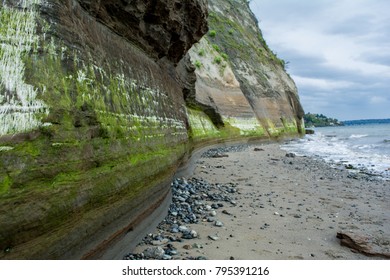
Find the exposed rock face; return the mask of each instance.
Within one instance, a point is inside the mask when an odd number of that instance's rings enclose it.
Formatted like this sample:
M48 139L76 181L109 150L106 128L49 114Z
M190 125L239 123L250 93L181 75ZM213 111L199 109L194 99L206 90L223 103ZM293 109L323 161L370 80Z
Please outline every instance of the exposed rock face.
M137 44L137 45L155 58L167 57L171 61L177 63L194 43L200 39L207 30L207 0L202 0L192 1L188 0L184 1L174 0L129 0L121 1L117 0L99 1L78 0L79 3L94 17L115 32Z
M288 132L287 127L296 133L299 127L300 105L293 82L269 56L259 64L243 59L233 43L217 35L211 39L229 56L229 63L214 63L214 55L204 55L203 63L211 66L207 71L193 65L201 48L215 50L210 39L201 41L188 57L187 51L207 32L208 3L204 0L97 1L67 0L5 0L0 5L0 39L0 151L0 258L41 258L45 259L72 258L95 258L112 241L118 239L152 211L168 193L171 178L181 160L189 151L193 143L237 137L271 135ZM253 36L259 32L247 5L240 1L221 1L210 1L210 7L214 14L222 7L231 7L230 16L239 21L243 13ZM285 120L276 134L270 133L280 119ZM268 79L256 75L255 69L260 69ZM239 39L244 44L251 38L247 36ZM213 15L208 19L213 27Z
M133 5L120 1L107 1L100 7L95 2L66 0L56 1L29 0L21 1L2 1L1 8L1 83L0 114L1 118L0 147L0 258L73 258L88 257L101 242L135 224L152 209L170 191L167 186L181 158L188 150L187 118L180 84L174 65L206 30L207 7L203 1L188 1L182 4L177 1L138 1L134 9L144 9L143 13L128 10ZM160 46L149 38L157 36L152 32L158 32L166 37ZM154 7L169 7L169 14L158 15ZM138 35L131 38L132 31L125 28L131 25ZM131 19L139 18L139 25L133 26ZM141 23L148 18L153 24ZM186 20L191 13L191 21Z
M302 126L303 110L300 104L296 86L284 69L285 62L277 57L267 46L257 25L257 21L250 9L247 1L237 0L233 1L215 0L209 0L209 25L210 33L191 49L191 57L193 62L198 65L196 73L198 77L196 85L196 96L192 96L192 102L217 108L222 117L224 124L241 129L241 134L252 135L259 135L263 134L274 136L288 132L302 132Z

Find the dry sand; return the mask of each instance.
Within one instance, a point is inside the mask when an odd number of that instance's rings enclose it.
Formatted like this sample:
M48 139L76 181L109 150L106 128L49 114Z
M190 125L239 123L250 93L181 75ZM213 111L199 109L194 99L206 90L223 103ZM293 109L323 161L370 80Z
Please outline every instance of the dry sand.
M340 246L340 241L336 237L337 232L351 232L364 236L369 236L383 252L390 252L390 182L376 179L369 176L353 175L342 167L335 169L321 161L305 157L287 157L286 152L280 149L279 144L260 144L248 146L240 151L222 152L226 156L221 158L203 157L197 160L195 169L192 177L201 178L209 182L222 184L233 183L237 185L237 192L232 196L238 205L227 204L222 208L216 210L217 214L216 219L224 224L219 228L203 219L197 224L186 225L198 233L198 238L171 243L179 253L173 259L179 259L203 256L208 259L222 260L227 259L258 260L291 259L376 259L361 254L352 252L350 248ZM137 247L134 253L141 252L151 245L144 244ZM218 241L211 240L208 236L218 236ZM162 233L156 230L155 234Z

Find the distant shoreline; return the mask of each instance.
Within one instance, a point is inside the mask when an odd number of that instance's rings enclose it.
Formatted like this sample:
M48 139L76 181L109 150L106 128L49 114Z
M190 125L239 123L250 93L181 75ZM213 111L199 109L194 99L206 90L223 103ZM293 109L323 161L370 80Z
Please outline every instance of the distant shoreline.
M362 119L360 120L351 120L343 121L341 122L345 125L356 125L373 124L390 124L390 119Z

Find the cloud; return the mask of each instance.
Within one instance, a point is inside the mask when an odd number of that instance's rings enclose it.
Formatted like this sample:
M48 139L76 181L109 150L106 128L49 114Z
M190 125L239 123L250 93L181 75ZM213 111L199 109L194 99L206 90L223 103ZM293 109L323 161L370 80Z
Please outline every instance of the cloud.
M370 97L370 103L373 104L382 104L388 101L385 97L381 96L374 96Z
M331 91L343 89L348 88L354 86L354 83L349 81L342 81L326 79L315 78L303 77L293 75L292 77L296 83L306 88L311 88L326 91Z
M269 46L283 59L290 62L288 71L294 79L298 87L305 110L309 111L327 114L344 119L357 118L390 118L390 102L389 98L390 88L390 12L390 2L386 0L374 0L370 1L358 0L277 0L263 0L259 1L253 0L251 4L252 9L259 19L260 27ZM331 105L336 100L340 103ZM324 96L318 93L327 93Z

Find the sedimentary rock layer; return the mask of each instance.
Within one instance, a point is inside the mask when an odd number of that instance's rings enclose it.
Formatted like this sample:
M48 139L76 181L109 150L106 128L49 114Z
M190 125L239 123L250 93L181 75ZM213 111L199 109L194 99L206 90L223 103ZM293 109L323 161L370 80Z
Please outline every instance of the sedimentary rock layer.
M230 6L229 16L236 25L243 19L242 26L236 29L238 44L252 44L253 36L260 40L261 36L246 1L196 1L156 0L143 1L5 0L0 5L0 240L0 258L42 258L47 259L93 257L113 240L135 227L140 219L154 209L169 192L169 182L177 167L193 146L209 142L249 136L272 136L298 132L300 128L300 107L294 84L274 58L267 51L264 60L257 64L250 59L242 64L242 52L218 30L215 37L203 39L188 55L188 51L207 32L209 23L216 30L219 22L226 22L218 9ZM211 65L207 71L198 67L196 61L202 48L210 48L210 52L201 63ZM221 64L216 61L211 50L222 57L221 49L229 57ZM257 76L253 69L263 69L267 75Z

